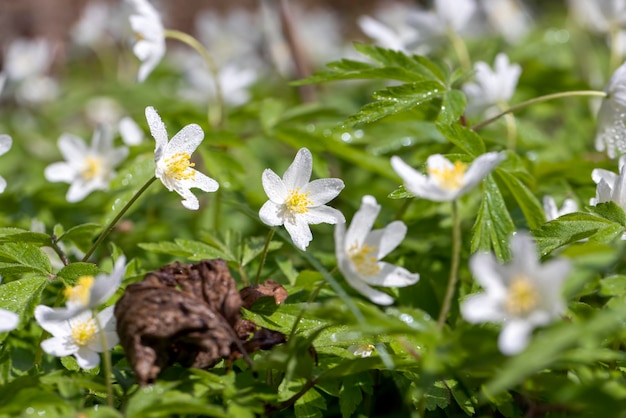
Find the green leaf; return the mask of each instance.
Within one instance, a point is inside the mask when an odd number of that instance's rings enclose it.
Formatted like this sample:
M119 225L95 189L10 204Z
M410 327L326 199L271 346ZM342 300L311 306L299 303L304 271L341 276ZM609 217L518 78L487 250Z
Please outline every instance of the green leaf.
M617 296L626 294L626 276L622 275L614 275L607 277L603 278L600 282L600 294L604 296Z
M35 305L39 303L41 294L49 281L44 277L34 276L20 279L0 285L0 308L14 312L20 317L20 324L26 324L32 320L32 315ZM8 334L0 334L0 341Z
M548 254L557 248L583 239L590 238L598 242L609 242L615 239L623 233L624 229L622 225L598 216L591 214L579 212L564 215L544 224L539 228L533 231L539 250L542 255Z
M51 237L44 233L33 232L20 230L16 228L3 228L3 230L0 234L0 243L13 242L20 243L30 243L39 247L43 246L47 246L51 245ZM14 233L9 233L8 234L9 230L14 230Z
M102 225L108 225L124 206L128 203L143 186L153 179L155 166L152 155L142 154L129 164L126 165L127 168L120 171L116 177L111 183L112 190L120 190L120 193L115 194L109 204L110 209L102 220ZM131 206L128 212L125 212L127 216L140 206L135 204Z
M69 241L82 251L88 251L92 244L92 242L96 235L102 229L101 225L94 223L88 223L75 226L71 228L58 237L58 241Z
M516 201L522 211L530 229L534 229L540 227L546 220L542 205L536 197L520 179L511 173L502 169L496 169L494 173L496 178L502 181Z
M442 135L453 144L471 156L476 157L486 152L484 141L479 135L470 129L456 123L450 125L440 124L437 124L437 128Z
M505 204L501 192L490 174L483 182L483 197L476 221L473 227L473 234L471 244L471 252L482 251L493 251L498 259L502 261L510 259L509 240L510 236L515 230L515 226L510 216Z
M402 52L396 50L388 49L369 44L361 43L356 42L354 46L357 51L363 55L387 67L394 66L407 69L416 74L420 74L423 78L427 79L438 80L443 82L445 78L442 70L435 64L427 58L419 55L407 55Z
M19 274L31 272L37 273L45 275L50 274L52 269L49 258L39 247L32 244L22 243L7 243L0 245L0 275L5 274Z
M459 121L460 118L465 110L467 102L464 93L459 90L449 90L443 94L441 107L437 122L443 125L450 125Z
M319 418L323 417L322 410L326 410L327 406L325 401L321 394L316 389L312 388L296 401L294 408L294 413L297 418Z
M593 213L598 215L606 219L619 224L626 227L626 214L622 208L616 203L611 201L612 202L599 203L595 206L589 207L589 210Z
M176 239L175 242L179 249L189 253L188 258L193 261L196 261L204 259L213 259L220 258L229 261L236 261L226 253L214 247L199 241L180 239Z
M416 197L411 193L409 192L405 189L404 185L400 185L399 187L390 193L387 197L391 199L404 199Z
M350 117L347 121L348 125L366 124L371 123L387 116L412 109L435 98L440 97L445 91L445 86L439 82L433 81L421 81L412 83L389 87L383 90L375 92L373 95L376 101L366 105L356 114Z
M62 268L57 274L57 276L63 279L66 284L74 286L77 281L79 277L86 276L95 276L102 271L95 265L91 263L81 262L76 262L68 265Z
M362 373L348 376L343 380L339 395L340 410L343 418L347 418L351 417L363 400L362 392L370 393L371 394L373 390L372 386L373 382L369 373Z

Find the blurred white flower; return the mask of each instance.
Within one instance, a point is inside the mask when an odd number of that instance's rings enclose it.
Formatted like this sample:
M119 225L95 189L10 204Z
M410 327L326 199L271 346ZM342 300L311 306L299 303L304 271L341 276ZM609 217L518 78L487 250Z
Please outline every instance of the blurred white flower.
M498 106L506 104L514 94L521 71L521 67L517 64L510 64L509 59L506 54L501 53L496 56L493 71L486 62L476 62L474 65L475 75L474 73L475 82L466 83L462 88L468 98L468 113L473 114L478 114L486 111L488 113L496 111Z
M140 144L143 140L144 136L143 132L137 123L130 116L125 116L119 120L118 127L119 132L121 137L123 141L126 145L132 146Z
M517 43L523 39L530 30L532 26L532 20L523 2L516 0L483 0L481 5L490 24L499 33L510 43Z
M40 314L42 320L49 321L62 321L71 319L87 311L93 310L104 303L116 292L120 285L124 276L126 268L125 263L126 260L124 256L120 256L117 260L110 274L100 273L96 277L90 276L81 276L77 281L76 285L72 287L68 287L63 291L67 299L65 308L49 308Z
M375 349L375 346L372 344L353 344L348 347L347 350L357 357L365 358L370 357Z
M599 110L595 142L596 149L601 152L606 150L607 154L610 158L615 158L618 153L626 153L626 127L625 123L626 115L626 63L623 63L612 75L604 91L608 94L603 100Z
M67 202L77 202L82 200L94 190L106 190L110 182L116 174L114 168L122 162L128 155L128 147L122 147L114 148L112 132L106 125L100 125L94 132L91 145L89 149L82 139L71 134L64 134L59 138L58 145L62 154L66 161L54 163L46 167L44 174L47 180L53 182L63 182L71 184L66 196Z
M79 19L71 29L70 34L73 42L78 45L96 47L101 44L119 40L125 31L127 23L124 18L126 13L122 3L108 3L104 1L92 0L87 3L83 10Z
M166 49L165 42L164 28L160 17L156 9L146 0L127 0L133 8L133 13L130 17L130 23L137 39L133 47L133 52L142 62L138 74L138 81L143 82L153 70L163 57Z
M191 155L203 140L205 134L198 124L191 124L184 127L169 141L165 126L157 112L153 107L147 107L145 111L147 121L152 135L156 141L155 154L155 175L168 190L177 192L183 199L182 203L185 208L196 211L199 207L198 198L191 192L190 188L198 188L206 192L214 192L219 188L219 184L213 179L194 169L195 164L190 161Z
M547 222L558 218L564 215L578 211L578 206L575 200L568 198L564 200L561 209L558 208L554 199L552 196L546 195L543 199L543 206Z
M486 292L468 296L460 305L461 314L465 320L471 323L493 322L502 323L503 327L498 340L498 345L501 352L506 355L516 354L524 350L535 327L546 325L562 314L567 309L562 294L562 285L571 268L571 263L565 259L555 259L541 264L532 238L520 232L511 238L512 261L505 265L499 264L492 253L477 253L470 258L470 268L474 277Z
M10 149L12 145L12 137L6 134L0 134L0 155L3 155L7 153ZM1 176L0 177L0 193L3 193L6 188L7 184L5 179Z
M58 357L73 355L82 369L91 369L99 365L100 361L99 353L113 348L119 341L116 330L116 321L113 315L114 306L110 306L97 314L97 321L91 310L84 311L67 320L59 321L52 321L47 318L52 308L40 304L35 308L34 316L40 326L53 336L41 342L41 346L45 353ZM106 343L103 346L103 336ZM98 329L98 323L102 328Z
M4 72L11 81L18 82L32 77L44 75L49 69L53 58L50 43L43 39L16 39L9 44L4 60Z
M15 92L15 96L19 103L30 105L34 105L51 102L59 96L60 89L58 83L54 78L47 76L34 76L25 79L19 83Z
M626 0L569 0L570 9L574 18L579 22L594 32L603 33L608 33L623 26L626 22Z
M336 197L344 187L343 181L335 178L319 179L309 182L312 172L312 155L308 149L303 148L298 151L294 160L284 174L282 179L271 169L264 170L262 177L263 188L269 199L262 207L258 213L261 221L270 226L277 226L284 225L297 248L305 250L312 239L312 234L308 224L328 223L333 224L345 222L345 218L338 210L325 205L328 202Z
M115 99L105 96L90 98L85 107L86 115L90 122L96 125L106 124L112 126L116 126L119 133L124 143L130 146L138 145L144 138L143 132L136 122L130 116L124 116L124 110L120 104Z
M19 322L19 316L13 312L0 308L0 332L8 332L14 330L18 326ZM1 287L0 291L2 291ZM1 276L0 279L1 281Z
M371 230L380 211L381 207L372 196L364 196L360 208L355 214L347 231L344 223L338 223L335 227L335 251L339 268L346 280L353 288L373 302L382 305L389 305L393 303L393 298L387 294L374 289L370 286L395 287L404 287L416 283L419 279L419 274L410 272L404 268L380 261L384 257L399 245L405 237L407 229L403 221L394 221L382 229Z
M473 188L489 174L500 162L506 158L506 153L490 152L477 157L469 166L461 161L451 162L439 154L431 155L427 160L427 175L422 174L408 165L400 158L396 156L392 157L391 162L393 168L399 176L403 179L405 187L408 191L416 196L433 201L451 201L458 198Z
M390 6L387 6L377 11L373 17L365 15L358 18L358 23L359 27L366 35L374 40L377 45L385 48L407 53L412 52L420 53L411 49L417 38L417 30L407 22L407 15L413 10L404 4L394 3Z
M626 156L622 156L619 161L619 174L603 169L594 169L592 172L592 179L597 185L595 198L590 198L590 205L595 206L600 203L613 202L626 211ZM622 239L626 239L626 232L622 235Z

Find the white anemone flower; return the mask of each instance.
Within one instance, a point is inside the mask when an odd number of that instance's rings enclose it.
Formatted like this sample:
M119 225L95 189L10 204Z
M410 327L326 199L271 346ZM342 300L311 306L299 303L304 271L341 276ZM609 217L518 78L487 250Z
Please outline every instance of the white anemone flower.
M51 45L47 40L41 39L35 39L33 40L21 38L10 42L4 58L4 71L10 81L18 82L33 77L41 76L47 72L52 62L53 57Z
M0 309L0 332L8 332L13 330L17 327L19 323L19 319L18 315L13 312L4 309Z
M94 132L91 145L89 148L82 139L71 134L64 134L59 138L58 145L62 154L66 161L54 163L46 167L44 174L47 180L53 182L63 182L71 184L66 196L68 202L77 202L82 200L94 190L106 190L116 173L113 169L126 158L129 152L127 147L114 148L112 131L105 125L100 125Z
M133 47L133 52L142 62L138 74L138 81L143 82L153 70L163 57L166 49L164 28L160 17L157 11L152 4L146 0L128 0L133 8L133 13L130 17L130 24L137 38L137 40Z
M407 228L402 221L394 221L382 229L371 230L381 208L373 196L363 196L361 207L356 213L347 231L344 224L337 224L335 228L335 251L338 262L338 267L344 276L349 285L375 303L382 305L389 305L393 303L393 298L387 294L374 289L370 286L395 287L405 287L416 283L419 279L419 274L410 272L404 268L380 261L384 257L399 245L406 235Z
M284 174L282 179L271 169L264 170L262 177L263 188L269 199L261 208L259 214L261 221L270 226L277 226L284 225L297 248L305 250L312 239L312 235L309 224L330 223L328 224L345 223L345 218L341 212L324 204L336 197L344 187L343 181L335 178L319 179L309 182L312 172L312 155L308 149L303 148L298 151L294 160Z
M405 163L402 159L396 156L392 157L391 162L393 168L399 176L403 179L405 187L408 191L416 196L426 199L439 202L455 200L473 188L489 174L500 162L506 158L506 154L497 152L489 152L478 157L469 165L460 161L453 163L440 154L431 155L427 160L427 175L422 174Z
M535 327L547 325L565 312L566 305L562 295L562 285L571 268L571 263L566 259L553 259L543 264L539 264L539 257L531 237L520 232L511 238L512 261L508 264L500 265L492 253L477 253L470 258L470 268L473 275L486 292L471 295L461 302L460 311L465 320L471 323L493 322L502 323L503 327L498 340L498 346L501 352L506 355L516 354L524 350Z
M39 325L53 336L41 342L42 349L47 353L57 357L62 357L73 355L82 369L92 369L100 364L99 353L113 348L119 341L116 329L116 321L113 314L114 306L110 306L97 314L95 319L91 310L84 311L67 320L61 321L50 321L47 317L52 308L42 305L35 307L34 315ZM103 345L103 336L106 343Z
M607 93L607 97L603 100L598 113L597 127L595 141L595 146L598 151L606 151L609 158L615 158L618 153L626 153L626 63L623 63L612 75L604 91Z
M3 155L9 151L12 145L12 139L9 135L5 134L1 134L0 137L0 155ZM4 178L0 176L0 193L3 193L6 188L7 184L5 179Z
M104 303L116 292L120 285L124 276L126 268L125 263L126 260L124 256L120 256L114 265L111 274L102 273L95 277L91 276L81 276L78 280L75 286L65 288L64 293L67 299L65 308L50 308L41 313L41 318L47 321L64 321L77 316L89 310L96 308Z
M547 221L551 221L560 217L564 215L578 211L578 206L575 200L568 198L564 200L562 205L560 209L558 207L553 197L546 194L543 199L543 206Z
M493 70L486 62L476 62L474 66L475 74L475 82L466 83L462 88L468 98L468 113L477 114L484 111L493 111L493 108L508 103L514 94L521 71L520 65L516 64L511 64L507 55L502 52L496 56Z
M191 155L203 140L205 134L198 124L191 124L184 127L169 141L165 126L157 112L153 107L147 107L145 111L147 121L152 135L156 141L155 154L155 175L169 191L176 191L183 199L182 203L185 208L196 211L199 207L198 199L189 189L198 188L206 192L214 192L219 188L219 184L213 179L194 169L195 164L190 161Z
M603 169L594 169L592 172L592 179L597 185L595 198L590 198L590 205L595 206L600 203L613 202L626 211L626 156L622 156L619 161L619 174ZM622 239L626 239L626 233L624 233Z

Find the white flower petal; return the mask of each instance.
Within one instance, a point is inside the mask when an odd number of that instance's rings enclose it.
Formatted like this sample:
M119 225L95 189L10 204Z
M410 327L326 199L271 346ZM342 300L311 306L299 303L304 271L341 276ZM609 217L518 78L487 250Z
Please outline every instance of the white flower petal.
M216 192L219 188L219 183L213 179L198 171L194 169L190 169L194 172L193 178L178 181L182 189L186 189L197 188L205 192Z
M132 118L128 117L123 117L119 122L118 127L120 135L123 141L127 145L132 146L137 145L141 143L143 139L143 132L139 126Z
M341 223L345 222L345 218L341 212L334 208L327 206L321 206L309 208L308 212L296 217L303 219L303 221L309 224L316 224L325 223L332 224Z
M478 282L494 299L502 299L506 293L506 289L504 284L503 271L502 266L498 264L496 258L490 253L476 253L470 257L470 269L474 277Z
M374 289L361 280L359 276L354 277L342 271L346 280L351 286L353 288L374 303L380 305L391 305L395 300L389 295L383 292Z
M498 164L506 158L506 153L490 152L477 157L467 170L465 174L463 187L460 195L468 191L476 186L481 181L492 171L493 171Z
M19 323L19 316L13 312L4 309L0 309L0 332L7 332L11 331L17 327Z
M78 346L72 343L70 338L62 337L55 337L47 339L41 342L41 349L48 354L58 357L63 357L74 354L78 350ZM72 334L67 334L68 336Z
M334 178L326 178L324 179L317 179L307 184L301 188L301 192L304 193L310 192L309 199L314 202L314 206L325 204L337 196L345 186L342 180Z
M470 295L460 303L460 311L462 316L466 321L471 323L494 322L504 322L505 316L497 300L486 293L480 293L478 294Z
M305 251L313 237L310 229L308 223L303 220L299 217L296 216L295 223L287 222L284 223L285 228L289 234L296 247L303 251Z
M362 198L360 209L355 214L345 236L346 243L348 247L355 245L361 247L368 235L371 230L380 211L381 207L372 196L367 195Z
M275 203L271 201L267 201L261 208L259 212L259 217L264 224L271 226L278 226L283 225L284 219L282 216L283 206Z
M287 190L293 190L304 187L309 182L312 171L312 156L310 152L307 148L301 148L297 153L292 163L283 175L283 181Z
M184 153L190 155L195 151L204 138L204 133L201 127L196 124L189 124L182 128L168 143L163 154L163 159L177 153Z
M100 332L94 335L94 338L85 348L93 352L100 353L111 349L119 343L119 337L115 331L105 331L101 335ZM103 348L102 339L103 334L104 336L106 343L106 347Z
M392 251L399 246L406 236L407 228L405 224L401 221L394 221L389 224L383 229L372 231L368 236L365 242L367 245L378 247L377 259L381 259L383 258Z
M82 200L92 192L96 190L101 190L106 188L101 186L99 182L93 181L82 181L82 179L76 179L70 186L66 195L66 200L71 203L78 202Z
M122 254L116 261L113 267L111 274L100 274L96 276L92 287L90 291L90 297L86 309L92 309L106 302L117 290L120 286L126 271L125 263L127 259Z
M39 326L54 336L60 336L69 335L71 331L68 323L60 318L56 318L55 314L61 310L65 311L67 309L59 308L55 309L42 305L37 305L34 311L34 316Z
M12 145L12 137L6 134L1 134L0 137L0 155L3 155L9 151Z
M5 191L7 184L6 180L1 176L0 177L0 193L3 193Z
M49 165L45 168L44 175L47 180L51 182L62 182L71 183L77 175L76 170L72 166L65 162L57 162Z
M512 355L517 354L524 350L528 344L531 334L533 330L533 326L527 322L522 320L516 320L514 321L506 322L503 327L498 339L498 346L501 352L506 355Z
M62 155L66 161L70 162L75 161L82 161L88 153L87 147L84 141L80 138L74 135L65 133L60 137L58 141L58 145Z
M384 262L379 262L378 265L381 269L378 274L371 276L361 275L360 277L366 284L385 287L404 287L415 284L419 279L419 273L410 273L407 269Z
M156 144L155 153L160 150L161 150L167 145L168 139L166 128L160 117L156 111L152 106L148 106L145 110L145 114L150 130L151 134L155 140Z
M269 199L273 202L277 204L283 204L288 195L288 191L282 179L274 172L270 169L265 169L262 175L262 184L265 192Z
M89 370L94 368L100 364L100 358L99 354L86 347L80 347L74 355L76 359L79 366L80 367L85 370Z

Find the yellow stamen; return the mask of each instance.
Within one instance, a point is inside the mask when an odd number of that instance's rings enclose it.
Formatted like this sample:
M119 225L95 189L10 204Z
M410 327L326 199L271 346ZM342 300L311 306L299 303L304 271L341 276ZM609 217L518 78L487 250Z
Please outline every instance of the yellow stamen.
M93 276L81 276L78 280L76 286L72 287L69 286L64 289L64 294L68 300L75 303L77 302L83 305L87 305L89 301L92 288L95 280Z
M95 320L91 318L85 321L74 321L71 325L71 336L74 343L79 346L84 346L88 344L93 340L97 330Z
M456 161L452 168L445 168L441 169L433 168L428 168L428 172L431 177L435 179L435 180L440 187L447 190L454 190L459 189L462 185L463 179L468 165L460 161Z
M505 308L508 313L512 315L519 316L526 315L538 305L540 296L537 290L531 281L526 276L516 276L511 281L508 288L508 293L505 302Z
M84 167L81 172L81 176L86 180L90 180L99 176L102 170L103 163L101 159L95 157L89 156L85 158L85 162Z
M356 268L357 272L365 276L372 276L377 274L380 270L376 256L378 249L376 246L371 246L364 244L359 247L356 243L348 250L351 260Z
M186 180L195 178L196 171L191 169L196 164L189 161L191 157L188 153L180 152L172 155L164 160L166 176L178 180Z
M286 209L293 214L302 214L308 212L308 207L314 203L308 198L311 192L310 191L305 193L300 192L300 188L299 187L294 190L291 190L285 201Z

